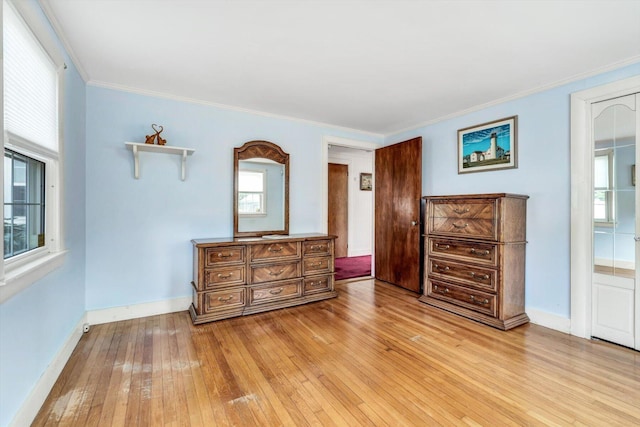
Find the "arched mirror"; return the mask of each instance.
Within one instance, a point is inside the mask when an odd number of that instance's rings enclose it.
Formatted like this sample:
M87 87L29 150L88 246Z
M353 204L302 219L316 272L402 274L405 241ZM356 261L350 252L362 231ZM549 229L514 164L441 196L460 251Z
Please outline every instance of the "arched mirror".
M268 235L287 235L289 231L289 154L284 152L279 146L267 141L250 141L238 148L234 148L234 237L254 237Z

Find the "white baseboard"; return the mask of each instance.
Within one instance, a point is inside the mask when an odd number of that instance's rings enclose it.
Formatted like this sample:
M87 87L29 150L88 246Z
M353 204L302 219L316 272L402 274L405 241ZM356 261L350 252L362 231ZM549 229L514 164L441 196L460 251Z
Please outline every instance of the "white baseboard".
M87 311L87 322L91 325L101 324L150 316L187 310L192 301L192 297L181 297L176 299L158 301L154 302L131 305L108 308L104 309Z
M365 249L358 249L352 250L354 251L349 250L348 257L355 257L360 256L371 255L371 249L363 248Z
M15 427L27 426L32 423L82 336L85 324L93 325L137 318L187 310L192 301L191 297L180 297L175 299L89 311L84 314L67 339L36 384L28 397L9 425Z
M17 427L31 425L37 414L47 397L83 334L83 326L86 322L86 313L74 328L62 347L39 379L9 425Z
M545 327L569 334L571 333L571 321L570 319L546 312L530 308L526 308L526 312L530 319L531 323L532 323Z

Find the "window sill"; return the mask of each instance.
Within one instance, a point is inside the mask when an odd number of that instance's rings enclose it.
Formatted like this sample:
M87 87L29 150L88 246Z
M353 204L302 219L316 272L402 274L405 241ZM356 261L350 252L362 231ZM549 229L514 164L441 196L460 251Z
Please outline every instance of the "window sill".
M67 251L60 251L48 254L23 265L12 268L5 272L4 281L0 281L0 304L4 302L28 287L54 270L58 268L63 264Z

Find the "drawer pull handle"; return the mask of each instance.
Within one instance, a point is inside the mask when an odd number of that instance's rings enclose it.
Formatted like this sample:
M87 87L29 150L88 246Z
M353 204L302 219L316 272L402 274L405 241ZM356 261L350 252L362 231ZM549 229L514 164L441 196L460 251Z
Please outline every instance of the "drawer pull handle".
M309 286L312 287L318 287L323 285L324 283L324 281L316 281L318 282L311 281L313 282L309 282Z
M441 271L448 271L450 268L447 266L443 267L437 264L434 264L434 268Z
M435 244L435 248L445 250L447 250L451 247L448 245L443 245L436 243Z
M444 294L449 293L449 289L447 288L441 289L437 286L439 285L434 285L434 291L438 292L439 293Z
M453 224L453 225L455 228L462 229L466 228L468 225L468 223L466 223L462 225L454 223Z
M485 274L486 275L476 275L476 273L474 272L470 272L471 277L478 280L485 280L489 279L489 276Z
M469 252L475 255L486 256L490 254L490 250L478 251L474 248L471 248Z
M473 303L480 305L487 305L489 302L489 300L485 298L484 300L476 299L475 296L471 295L470 294L470 298Z
M455 208L454 211L455 213L460 214L468 213L471 210L468 208L463 209L457 208Z
M273 276L277 276L283 273L284 271L284 269L279 270L278 272L274 272L270 271L269 274L269 275Z
M217 256L220 258L228 258L232 256L232 253L228 252L230 253L225 253L220 252Z
M282 286L281 288L277 289L273 289L268 292L273 295L277 295L281 293L283 290Z
M221 273L217 274L218 278L223 279L227 279L231 277L232 277L232 273L227 273L229 274L224 275Z
M218 297L218 301L225 303L229 302L233 299L233 295L231 295L227 297Z
M322 262L316 262L311 264L312 267L321 266L322 264Z
M281 252L283 250L282 246L277 246L279 247L275 248L271 246L268 249L269 252Z
M324 245L312 245L311 248L311 250L325 250L325 249Z

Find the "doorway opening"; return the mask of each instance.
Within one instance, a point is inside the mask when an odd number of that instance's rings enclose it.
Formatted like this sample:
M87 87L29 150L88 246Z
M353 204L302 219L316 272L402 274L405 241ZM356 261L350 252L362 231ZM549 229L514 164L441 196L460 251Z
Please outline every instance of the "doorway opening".
M334 137L325 137L323 151L326 177L325 178L324 217L326 221L326 232L337 236L335 246L335 280L340 280L372 277L373 272L374 252L374 190L371 185L374 174L374 151L378 146L377 144Z

